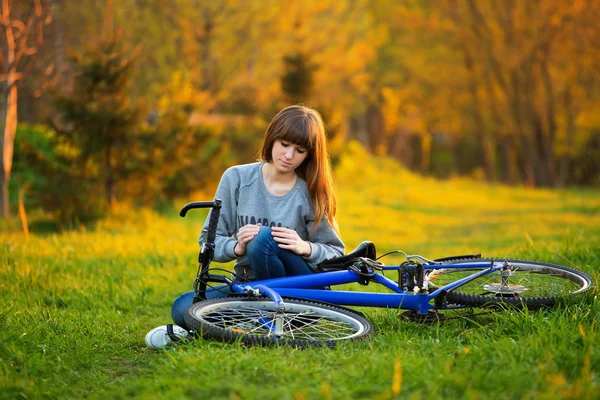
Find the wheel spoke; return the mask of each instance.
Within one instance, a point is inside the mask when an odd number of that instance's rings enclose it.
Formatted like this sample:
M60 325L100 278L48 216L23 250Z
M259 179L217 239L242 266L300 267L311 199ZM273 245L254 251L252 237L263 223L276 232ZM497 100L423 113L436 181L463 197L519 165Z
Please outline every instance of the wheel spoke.
M284 338L291 340L325 341L347 339L361 336L370 331L370 324L367 328L364 322L359 322L356 317L348 315L348 311L341 312L330 306L315 306L312 302L292 301L286 301L283 310L276 311L274 303L269 300L264 301L231 300L221 302L213 301L213 305L199 305L198 310L192 315L204 323L235 334L258 336L273 339ZM276 332L275 327L279 320L281 324L280 332Z
M539 297L568 294L578 289L578 285L570 280L564 279L561 275L556 273L550 274L541 274L535 271L516 269L509 278L509 285L520 286L527 290L517 293L522 297ZM468 283L458 288L457 291L482 295L493 295L494 293L484 289L483 287L499 285L502 281L499 273L494 273L489 276L485 276ZM447 269L443 273L436 275L432 282L438 286L442 286L467 276L471 275L474 271L470 271Z
M513 260L507 259L511 274L503 281L502 270L480 276L449 293L448 297L459 304L476 305L494 304L503 302L518 305L526 304L534 308L554 305L554 298L580 293L591 288L591 278L586 274L576 270L552 264L529 261ZM454 268L443 268L431 271L428 276L434 287L441 287L484 270L489 267L474 267ZM476 260L490 263L491 259ZM464 294L471 296L466 298Z

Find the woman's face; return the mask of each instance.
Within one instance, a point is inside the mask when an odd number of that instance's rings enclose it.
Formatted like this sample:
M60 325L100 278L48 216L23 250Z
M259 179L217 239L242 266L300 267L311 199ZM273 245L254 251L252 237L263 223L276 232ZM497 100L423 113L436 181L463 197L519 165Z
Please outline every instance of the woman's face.
M272 152L272 163L280 173L287 173L295 171L302 163L306 158L308 154L308 150L305 148L284 140L276 139L273 145Z

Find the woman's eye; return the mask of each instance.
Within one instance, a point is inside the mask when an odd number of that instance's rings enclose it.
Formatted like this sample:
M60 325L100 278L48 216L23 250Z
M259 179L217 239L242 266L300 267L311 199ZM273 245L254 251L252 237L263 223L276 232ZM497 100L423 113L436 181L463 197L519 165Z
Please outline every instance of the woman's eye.
M281 142L281 145L284 147L288 147L289 145L289 143L283 142Z
M304 149L297 149L297 151L299 154L303 154L307 151Z

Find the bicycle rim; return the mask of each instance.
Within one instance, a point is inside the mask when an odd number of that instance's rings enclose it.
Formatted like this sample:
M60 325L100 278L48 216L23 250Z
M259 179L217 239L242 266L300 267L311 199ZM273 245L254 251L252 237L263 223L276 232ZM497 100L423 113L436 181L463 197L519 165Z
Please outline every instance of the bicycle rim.
M347 308L312 301L284 299L283 309L277 312L273 301L265 298L223 298L192 304L186 315L186 322L193 329L200 332L206 338L229 342L240 340L246 344L257 345L269 345L286 344L299 347L327 345L331 347L341 340L355 340L367 336L372 330L371 324L359 314Z
M479 277L447 294L447 300L451 303L477 307L498 305L525 306L531 309L553 306L557 299L578 295L590 289L592 285L592 279L588 274L569 268L553 264L525 260L496 258L495 261L508 261L510 268L510 275L507 280L503 280L500 271ZM440 287L487 268L483 267L471 268L453 268L432 270L428 275L430 282L435 286ZM492 259L476 259L452 262L454 264L481 262L491 263Z

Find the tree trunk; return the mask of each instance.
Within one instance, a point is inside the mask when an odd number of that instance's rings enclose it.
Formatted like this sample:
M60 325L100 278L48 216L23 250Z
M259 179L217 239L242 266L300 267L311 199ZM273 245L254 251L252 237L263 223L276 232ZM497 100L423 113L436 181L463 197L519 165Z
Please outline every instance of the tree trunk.
M542 80L544 89L545 109L545 117L546 121L545 125L546 133L543 138L544 140L544 149L547 167L551 176L551 183L553 186L557 184L558 179L557 174L557 164L554 149L554 145L557 127L556 118L554 87L550 75L548 67L547 57L543 57L542 61L541 70Z
M546 187L552 187L554 184L554 179L553 172L550 166L552 155L546 152L546 146L545 142L547 139L544 134L540 119L535 113L532 113L530 117L530 125L534 136L535 150L538 155L538 162L536 166L537 171L536 184L537 186Z
M477 138L483 160L486 179L489 182L493 182L496 180L495 171L495 160L494 147L491 136L483 120L481 109L483 105L480 98L477 85L478 81L473 59L466 45L463 45L463 51L465 67L468 73L468 86L473 102L473 114Z
M514 186L520 180L519 175L519 170L518 166L521 165L518 158L516 149L517 145L515 144L511 144L512 138L508 137L504 137L502 142L502 146L504 157L503 164L504 162L504 181Z
M537 160L537 154L532 143L529 133L526 129L523 119L520 91L520 84L516 72L512 71L510 75L510 86L511 90L506 92L510 107L511 114L517 134L519 144L520 158L524 161L523 171L526 186L535 186L536 182L535 175L535 167Z
M2 218L10 218L9 197L9 185L12 167L12 163L14 150L14 145L17 123L17 87L14 79L10 79L10 75L17 74L9 72L9 77L7 94L6 99L6 107L4 121L2 152L2 193L0 200L2 203Z
M421 154L420 171L421 174L425 174L429 172L430 167L431 163L431 156L432 138L429 132L419 132Z
M414 171L418 169L416 163L415 147L412 145L411 136L409 132L403 129L400 129L390 136L388 143L388 154L400 161L407 169Z
M65 68L65 56L64 33L64 23L62 15L61 5L61 1L55 1L51 3L52 10L52 14L55 16L54 21L55 28L54 26L54 49L56 69L58 76L62 73Z
M564 108L565 130L565 138L564 149L559 162L557 185L562 187L566 185L568 181L570 173L570 164L571 152L573 145L573 141L575 126L576 111L574 110L571 90L568 84L564 93L563 104Z
M202 36L198 38L201 48L201 65L200 69L201 73L201 81L200 86L203 91L210 91L211 87L211 50L210 48L214 26L213 23L213 14L208 10L204 10L204 19Z
M536 153L536 161L534 165L536 180L536 186L540 187L549 187L553 186L553 171L549 166L551 162L552 153L548 154L548 132L544 129L543 112L539 112L535 107L535 98L539 85L536 76L534 76L533 60L524 64L521 68L521 75L523 78L523 97L524 119L527 123L527 127L532 139L534 147L532 151Z
M8 1L4 0L2 4L2 24L4 25L7 51L6 56L6 92L5 109L3 115L2 150L1 162L2 176L0 202L0 210L3 218L10 218L9 197L9 185L11 172L17 121L17 72L16 45L12 29L12 24L10 16L10 6Z
M366 114L367 124L367 129L370 146L373 152L378 155L386 153L381 150L385 147L386 141L386 136L384 127L384 123L380 108L374 104L370 104L367 108Z
M105 196L108 207L111 213L115 211L116 201L114 189L115 184L114 173L111 161L112 146L112 142L108 140L105 145L105 171L106 175L105 182ZM105 135L106 138L109 135Z
M366 150L370 152L374 152L374 148L371 147L371 143L368 128L367 114L365 113L358 114L358 115L350 119L350 137L357 140L364 146Z
M3 121L2 133L0 144L1 149L0 162L1 175L0 190L0 211L5 219L10 217L9 200L9 185L11 173L14 149L14 144L17 126L17 84L24 74L16 69L23 56L31 56L36 53L38 47L29 47L26 42L29 29L25 27L35 23L42 23L42 2L38 0L30 4L30 12L33 11L25 21L11 20L11 2L7 0L2 0L1 7L0 21L4 31L6 50L5 58L6 68L4 79L6 79L5 108L2 114ZM42 44L41 27L35 29L35 46ZM19 43L16 42L13 31L15 27L20 33Z

